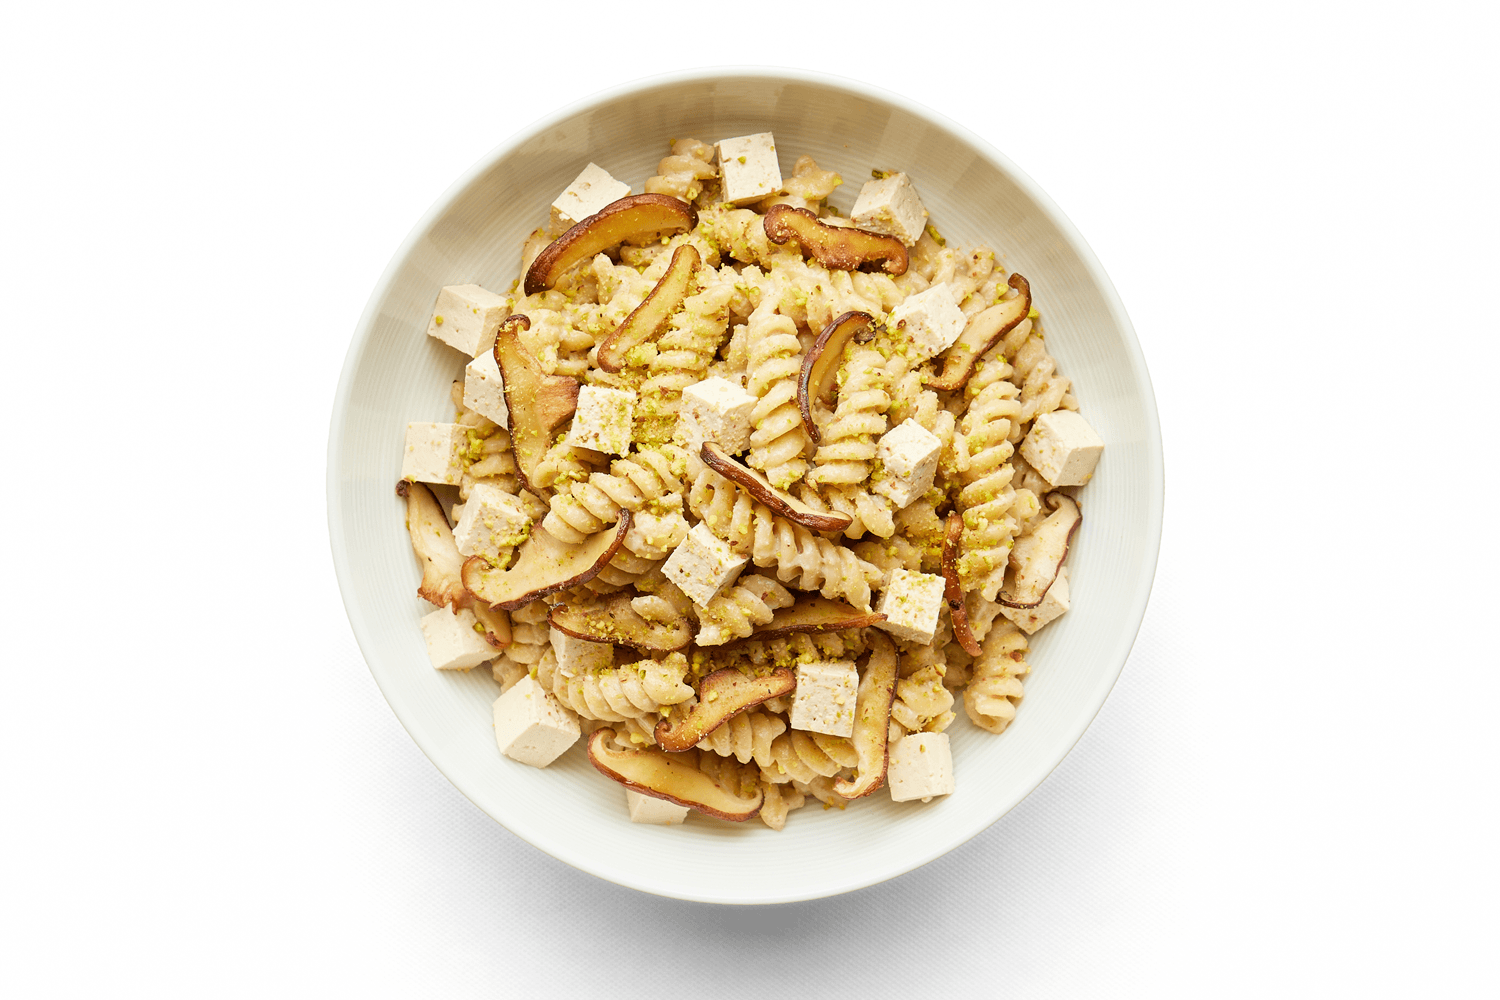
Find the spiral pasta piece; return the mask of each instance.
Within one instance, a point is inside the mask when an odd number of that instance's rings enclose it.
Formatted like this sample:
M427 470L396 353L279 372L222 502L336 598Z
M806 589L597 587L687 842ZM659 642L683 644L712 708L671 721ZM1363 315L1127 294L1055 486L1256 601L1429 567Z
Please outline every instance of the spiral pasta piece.
M675 140L671 144L671 154L658 162L657 174L646 179L644 190L648 193L667 194L691 203L705 191L704 181L718 177L718 170L714 164L715 152L713 147L696 139L688 138Z
M762 780L763 803L759 816L763 823L771 829L779 831L784 829L789 812L802 807L805 802L805 795L792 784L775 784Z
M770 744L768 759L756 761L765 780L771 783L785 783L791 781L810 783L821 777L832 777L843 769L857 766L858 756L851 741L846 738L792 729L776 737Z
M875 349L855 345L847 352L844 364L838 373L840 385L837 404L832 421L822 431L822 440L813 458L814 466L807 476L808 483L815 485L830 484L848 487L861 485L869 478L870 464L876 454L876 438L886 431L886 411L892 402L887 390L885 361Z
M764 472L774 485L784 488L799 479L806 471L807 463L801 456L810 443L797 402L797 381L801 366L801 346L794 321L775 312L767 296L751 315L748 324L747 392L758 399L751 414L752 430L748 464Z
M698 748L723 756L732 756L741 763L774 761L771 752L772 742L788 729L786 721L779 716L763 710L751 710L737 715L711 732L697 744Z
M689 492L689 506L714 534L728 542L738 552L748 555L757 567L776 567L778 580L802 590L814 590L831 599L842 599L861 608L869 608L871 586L884 579L879 569L859 558L854 552L775 514L711 470L702 470Z
M698 271L705 288L684 301L683 308L673 315L668 328L656 342L656 355L649 362L649 375L642 384L636 410L635 440L658 445L670 441L674 431L682 390L703 378L727 329L728 321L727 303L734 291L732 281L720 281L712 268L705 265Z
M954 695L943 685L944 665L940 662L921 666L897 681L890 718L907 732L930 731L943 731L956 717L951 710L954 703ZM942 659L941 650L925 647L935 654Z
M461 456L463 471L459 487L460 499L467 500L470 491L477 482L491 483L512 494L517 492L519 483L511 438L506 428L467 408L463 402L464 383L460 380L452 383L449 395L456 409L455 422L465 427L466 447Z
M679 704L693 697L693 688L684 681L688 671L687 659L682 653L674 653L659 661L649 659L567 677L559 668L555 655L549 645L537 665L537 680L561 702L583 718L608 722L618 722L659 712L665 706Z
M781 584L764 576L752 575L740 578L736 584L712 599L699 614L700 627L694 642L700 646L721 645L732 640L750 636L756 626L768 623L772 620L774 610L790 606L795 599Z
M668 444L635 452L613 462L609 473L594 472L587 479L563 484L550 500L550 510L542 524L548 532L561 541L574 544L618 521L622 508L639 513L649 502L662 500L682 492L684 484L673 471L673 463L682 461L682 448Z
M964 527L958 571L965 589L979 589L987 599L993 600L1002 583L1017 523L1008 513L1016 497L1010 484L1014 472L1009 461L1015 449L1010 437L1019 411L1016 387L1005 378L1009 366L994 360L973 376L968 388L974 394L961 425L963 437L961 450L968 463L961 476L964 483L957 502L963 514Z
M511 641L494 661L492 671L496 680L506 687L534 669L549 646L548 606L542 601L537 600L510 612Z
M970 681L964 692L965 711L975 724L993 733L1002 733L1012 721L1024 693L1022 677L1031 671L1024 658L1027 647L1027 637L1011 622L1002 619L989 633L983 642L981 655L973 662Z
M805 154L798 157L794 164L792 176L783 178L781 191L754 204L756 210L763 213L776 204L785 204L817 212L835 188L844 182L837 172L821 169L813 157Z

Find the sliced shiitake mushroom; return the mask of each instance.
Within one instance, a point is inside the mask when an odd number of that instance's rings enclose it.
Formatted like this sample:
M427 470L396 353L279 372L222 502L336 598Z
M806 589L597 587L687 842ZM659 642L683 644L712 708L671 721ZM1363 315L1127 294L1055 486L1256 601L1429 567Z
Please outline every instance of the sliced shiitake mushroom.
M641 240L656 234L689 230L697 225L697 213L690 204L669 195L648 193L625 197L613 202L570 228L538 254L527 271L524 288L527 296L549 289L574 265L627 240Z
M783 204L771 206L764 217L764 231L771 242L780 245L794 238L805 253L811 256L822 266L840 270L882 270L891 275L900 275L906 272L909 259L907 249L898 238L851 227L831 226L821 222L814 213L806 209Z
M752 797L736 794L699 770L692 758L656 750L628 750L611 747L614 731L603 727L592 734L586 747L591 765L607 777L639 793L662 799L723 819L738 822L757 816L763 802L763 793L758 785Z
M698 250L688 243L676 248L666 272L643 301L601 344L597 353L599 368L615 374L623 368L629 351L663 330L671 317L682 305L691 287L692 279L701 259Z
M854 728L851 739L858 758L853 779L838 779L833 786L836 793L846 799L858 798L874 792L884 784L888 761L888 744L891 712L897 678L898 659L894 645L883 633L875 632L870 634L871 650L857 690Z
M1066 494L1055 492L1047 495L1044 500L1053 512L1029 533L1015 540L1005 583L997 596L998 603L1007 607L1020 609L1036 607L1040 604L1055 580L1068 551L1071 538L1081 522L1081 513L1076 502Z
M563 375L547 374L539 362L521 342L520 333L530 328L530 321L525 315L515 314L503 321L498 329L493 354L501 373L508 412L508 425L517 466L523 487L541 497L541 491L532 485L532 478L551 444L557 430L576 410L580 385L577 379Z
M959 579L958 566L960 545L963 526L962 516L957 510L948 514L941 561L942 574L945 580L944 598L949 607L954 636L964 650L972 656L979 656L982 650L969 624L964 592Z
M740 713L771 698L790 694L796 687L795 675L787 667L778 667L769 674L751 677L732 666L709 673L699 684L697 703L689 710L660 721L655 728L656 743L665 751L676 752L689 750L710 733Z
M798 401L804 428L814 444L821 443L821 434L812 414L812 402L816 399L829 400L833 394L838 370L846 347L852 340L863 343L874 337L874 319L870 314L859 311L849 311L833 319L821 332L803 360L798 381Z
M555 538L540 525L534 527L528 540L519 548L514 563L506 570L495 569L481 556L473 556L463 564L462 583L469 593L493 607L508 611L521 607L533 600L589 581L603 569L620 549L631 524L630 511L622 510L617 524L586 538L578 544L567 544Z
M1029 282L1020 273L1011 273L1007 283L1020 293L1014 298L1002 301L978 313L969 321L960 337L942 356L943 366L941 373L928 379L926 383L927 387L938 391L950 392L962 389L973 373L978 359L1025 319L1030 312L1032 300Z
M407 501L407 526L414 551L421 563L423 574L418 590L420 596L434 605L457 609L468 601L462 581L463 556L458 552L453 535L438 500L426 485L403 480L397 483L397 493Z
M744 488L755 499L777 514L815 531L842 531L852 523L851 517L842 513L817 511L788 493L777 488L760 472L740 463L715 442L705 442L700 449L700 459L716 472Z
M693 635L690 622L686 618L670 623L649 621L634 610L630 602L635 592L625 591L586 603L571 602L554 605L549 614L549 622L553 628L579 639L627 645L648 652L670 652L684 648L690 644Z
M835 631L873 626L887 617L884 613L859 610L846 603L821 597L801 596L790 606L775 610L769 622L755 629L750 638L760 640L780 637L793 634Z
M503 611L493 609L478 601L471 601L471 610L484 630L483 639L496 650L506 648L512 641L512 634L508 615Z

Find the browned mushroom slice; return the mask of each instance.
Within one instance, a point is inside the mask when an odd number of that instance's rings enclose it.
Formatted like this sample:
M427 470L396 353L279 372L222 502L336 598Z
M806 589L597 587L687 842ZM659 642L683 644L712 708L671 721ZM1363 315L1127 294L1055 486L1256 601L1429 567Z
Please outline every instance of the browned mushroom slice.
M1067 554L1071 538L1081 522L1081 513L1075 501L1062 492L1047 494L1045 500L1052 513L1029 533L1015 540L1005 584L997 596L998 603L1011 608L1031 608L1039 605L1052 585Z
M478 601L470 601L471 609L484 631L483 637L488 644L496 649L504 649L512 642L512 634L508 615L503 611L493 609Z
M1031 293L1028 280L1018 273L1011 273L1007 283L1020 293L1014 298L1002 301L976 314L968 323L959 338L943 355L943 368L940 374L927 380L927 388L948 392L963 388L973 373L977 360L1027 317L1031 308Z
M700 256L696 248L688 243L676 248L666 272L643 301L601 344L597 353L598 366L607 372L618 373L624 366L628 352L665 328L670 318L682 305L690 289L693 276L700 262Z
M963 523L961 514L955 511L948 515L941 562L942 571L945 581L945 600L949 607L954 636L966 652L975 657L980 655L982 650L968 622L964 591L961 585L957 568Z
M414 551L421 563L423 573L418 590L420 596L435 605L457 608L466 603L467 597L461 580L464 557L459 553L447 520L437 499L426 485L403 480L397 483L397 494L407 500L407 526Z
M849 311L835 318L824 328L803 360L798 381L798 400L804 428L815 445L821 442L821 434L812 414L812 402L816 399L830 400L835 386L837 373L846 347L852 339L862 343L873 338L873 317L861 311Z
M872 626L886 619L887 615L877 612L861 611L846 603L819 597L802 596L791 606L774 610L771 621L755 630L751 638L761 640L799 633L835 631Z
M908 251L899 239L851 227L831 226L819 221L814 213L805 209L783 204L771 206L764 218L764 231L771 242L779 245L793 239L822 266L840 270L874 270L878 268L892 275L900 275L906 272L908 265Z
M860 681L856 698L855 721L851 738L858 758L853 779L839 779L834 784L834 791L846 799L858 798L874 792L884 784L888 760L888 743L891 711L897 677L898 659L894 645L883 633L873 632L870 638L872 649Z
M841 531L849 526L853 519L849 515L833 512L820 512L776 487L760 472L742 464L713 442L705 442L700 449L701 460L716 472L744 488L755 499L777 514L815 531Z
M572 266L627 240L642 240L657 234L690 230L697 224L697 213L691 205L672 196L648 193L621 198L568 229L537 256L527 271L524 290L529 295L551 288Z
M605 728L594 731L587 746L589 762L605 776L639 793L662 799L723 819L738 822L757 816L763 801L763 794L758 785L753 796L744 796L727 789L697 768L693 758L652 750L628 750L611 747L608 742L615 736L612 729Z
M556 539L540 525L534 527L528 539L519 549L514 563L506 570L495 569L481 556L473 556L463 564L462 582L469 593L493 607L508 611L518 608L537 598L585 583L598 574L620 549L631 522L630 511L622 510L617 524L576 544L567 544Z
M576 411L580 382L569 376L547 374L539 362L520 341L520 333L530 328L530 321L525 315L518 314L507 318L498 329L493 353L497 365L501 370L508 413L508 425L517 466L523 487L541 497L540 491L531 484L532 477L554 439L556 430Z
M708 674L700 682L697 701L688 712L675 713L671 720L663 719L656 726L655 735L658 744L664 751L677 752L689 750L710 733L740 713L771 698L790 694L796 687L795 676L789 668L779 667L767 675L752 677L733 667L726 667Z
M566 634L589 641L623 644L648 652L671 652L688 646L693 638L689 620L666 623L648 621L634 610L631 604L633 592L627 591L586 603L573 602L554 606L549 613L549 621L552 627Z

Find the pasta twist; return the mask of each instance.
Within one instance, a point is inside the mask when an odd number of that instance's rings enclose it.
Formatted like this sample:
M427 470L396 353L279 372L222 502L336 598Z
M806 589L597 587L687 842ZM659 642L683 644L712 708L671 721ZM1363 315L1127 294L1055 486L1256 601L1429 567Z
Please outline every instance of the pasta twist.
M809 210L817 213L834 189L844 182L837 172L820 169L814 157L803 154L795 161L792 175L783 179L781 191L755 203L756 210L763 213L776 204L785 204Z
M772 619L774 610L790 606L795 600L785 587L765 576L753 575L740 578L735 585L712 599L699 614L700 626L695 641L698 646L721 645L732 640L751 636L756 625L768 624Z
M778 784L793 781L810 783L821 777L832 777L843 769L857 766L858 756L851 741L846 738L792 729L772 739L766 759L756 759L765 781Z
M737 715L711 732L697 744L698 748L723 756L732 756L741 763L772 761L771 748L772 742L787 730L787 723L779 716L763 710L751 710Z
M659 501L682 492L684 485L673 471L673 464L683 462L682 450L673 444L642 450L613 462L609 473L593 473L585 480L564 484L550 500L550 510L542 523L548 532L561 541L575 544L619 520L621 508L639 512L650 502Z
M1020 407L1016 387L1005 379L1010 366L993 360L973 376L968 388L974 395L961 425L963 443L960 447L960 462L967 460L957 505L963 513L962 553L958 567L960 578L966 589L978 588L986 599L993 600L1003 581L1016 525L1008 513L1016 497L1010 483L1014 472L1009 460L1014 451L1011 436Z
M516 494L519 484L516 465L510 435L506 429L464 406L463 402L464 382L454 380L449 393L456 409L455 422L466 427L467 447L462 456L463 472L459 487L460 499L467 500L470 491L477 482L493 483L508 493Z
M887 390L885 361L874 348L853 345L848 351L838 377L840 384L837 405L832 421L822 429L822 440L813 458L814 466L806 477L809 484L854 487L865 483L869 477L870 465L876 454L876 438L886 431L886 411L892 402Z
M902 654L902 676L897 682L890 718L907 732L930 731L942 731L952 722L956 715L951 711L955 697L944 685L945 659L942 649L936 646L921 646Z
M1010 357L1014 370L1013 380L1019 385L1021 406L1020 415L1021 423L1030 423L1038 416L1059 409L1070 386L1070 381L1056 373L1056 361L1047 350L1043 339L1039 334L1032 333L1029 320L1024 320L1016 329L1025 327L1031 335L1026 337Z
M795 324L791 319L776 313L770 296L763 296L761 303L750 315L748 325L747 392L758 399L751 414L752 428L749 465L764 471L774 485L784 489L807 471L807 463L801 456L810 443L797 402L797 387L801 364L801 346Z
M689 505L715 535L727 541L735 551L748 555L757 567L776 567L778 580L802 590L816 590L829 599L842 599L863 609L869 608L871 586L884 579L879 569L861 559L851 550L812 533L809 529L776 515L712 471L704 469L695 480L689 494Z
M537 680L565 706L584 718L608 722L620 722L660 712L664 706L679 704L693 697L693 689L684 679L688 671L687 658L681 653L672 653L660 661L650 659L568 677L558 667L555 655L549 645L537 665Z
M983 642L981 655L974 661L970 680L964 692L965 709L970 719L977 725L993 733L1002 733L1012 721L1024 693L1021 677L1031 671L1024 658L1027 647L1026 635L1010 622L1002 619L988 634Z
M801 808L805 802L805 795L793 785L774 784L762 780L763 803L759 816L766 826L777 831L784 829L789 812L794 809Z
M504 688L533 670L549 646L548 606L542 600L536 600L510 612L511 641L493 662L492 673Z
M692 203L706 190L703 181L718 177L718 171L713 162L715 155L714 147L692 138L673 140L670 155L659 161L656 174L646 180L644 190L649 193L667 194Z

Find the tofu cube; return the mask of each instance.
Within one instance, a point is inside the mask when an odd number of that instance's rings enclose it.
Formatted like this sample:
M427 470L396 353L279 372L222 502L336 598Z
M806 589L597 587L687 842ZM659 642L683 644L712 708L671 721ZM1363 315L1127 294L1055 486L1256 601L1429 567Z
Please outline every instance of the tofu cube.
M412 422L407 425L401 472L401 479L426 483L456 485L460 483L463 471L462 455L467 446L467 428L460 424Z
M557 668L563 676L572 677L610 667L613 663L613 644L580 639L554 628L549 628L549 640L557 661Z
M465 556L483 555L493 563L498 562L500 551L519 545L525 540L532 522L520 499L506 492L494 484L480 482L471 487L468 501L464 503L453 532L458 551Z
M752 429L751 415L758 400L737 383L721 377L713 377L686 387L682 392L679 413L679 430L686 441L695 451L705 442L714 442L732 455L740 454L749 448Z
M445 607L436 609L423 617L420 624L430 658L435 668L442 670L468 670L498 656L500 652L486 642L476 617L471 610L461 609L456 613Z
M782 181L773 135L767 132L721 140L716 144L722 187L722 201L736 205L766 197L780 190Z
M655 797L642 794L627 788L625 792L630 821L636 823L663 825L678 825L685 821L691 809Z
M883 474L873 482L873 490L890 498L898 508L905 508L932 488L942 447L941 440L923 427L914 419L908 419L882 436L877 446L876 458L881 464Z
M509 427L509 411L504 392L504 386L502 374L495 360L493 349L478 354L465 368L463 406L502 426Z
M892 801L901 802L919 799L925 802L935 796L953 793L955 787L950 743L947 733L919 732L900 738L890 747L886 780Z
M577 716L559 702L530 675L520 679L494 702L493 713L497 745L502 753L521 763L540 768L547 766L578 740L582 732Z
M1053 487L1083 485L1090 480L1104 447L1104 442L1086 421L1075 411L1060 410L1037 417L1021 445L1020 454Z
M827 661L798 664L796 671L796 684L790 714L790 728L848 738L853 732L858 682L857 668L853 661Z
M893 570L875 610L888 617L877 626L903 639L924 644L933 641L944 602L945 579L941 576L910 571L898 568Z
M509 299L489 291L475 284L445 286L440 290L429 324L427 334L472 357L492 351L498 325L511 314L511 303Z
M906 173L894 173L880 179L872 179L863 185L851 212L851 219L856 226L873 232L897 237L908 247L913 246L924 232L929 214L925 209Z
M700 607L705 607L735 580L748 562L748 558L736 555L728 543L714 536L702 522L692 528L662 566L663 573Z
M590 162L572 183L558 197L551 205L551 218L554 231L558 234L599 211L607 205L630 194L630 186L613 178L606 170Z
M955 302L952 288L945 281L907 298L890 311L887 328L904 330L915 352L914 361L923 360L945 352L960 336L967 322L966 318Z
M579 390L577 406L566 442L572 446L623 456L629 451L632 435L633 414L636 396L633 392L589 385L584 385Z
M1000 606L1000 613L1029 635L1034 633L1066 612L1070 606L1068 574L1067 567L1063 567L1042 601L1036 608L1018 609Z

